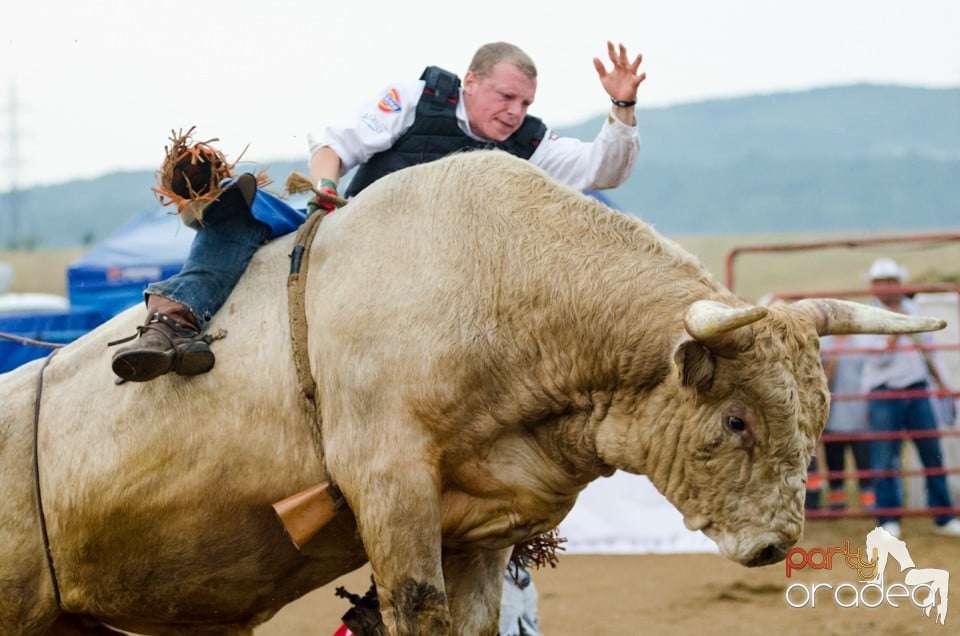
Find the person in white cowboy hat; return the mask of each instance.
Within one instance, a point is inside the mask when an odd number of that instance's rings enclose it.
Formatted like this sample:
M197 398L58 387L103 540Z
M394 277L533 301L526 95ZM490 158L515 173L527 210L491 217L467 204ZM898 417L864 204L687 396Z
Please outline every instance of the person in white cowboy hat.
M916 347L917 344L930 344L931 339L917 335L878 336L871 346L882 351L868 353L862 371L862 388L865 393L877 394L894 391L908 392L903 397L885 398L878 395L869 401L869 419L871 430L876 432L937 430L937 420L929 398L932 383L944 391L950 391L929 352ZM873 261L867 276L877 305L902 313L917 314L916 308L904 292L903 286L907 277L907 270L891 258L883 257ZM934 531L939 534L960 537L960 521L945 509L954 507L944 474L925 476L928 507L943 509L934 518ZM899 539L901 532L899 514L884 513L884 509L901 508L903 502L900 477L879 475L874 482L879 525ZM902 439L882 439L872 441L872 467L879 471L899 470ZM925 469L939 469L943 467L943 456L938 436L912 439Z

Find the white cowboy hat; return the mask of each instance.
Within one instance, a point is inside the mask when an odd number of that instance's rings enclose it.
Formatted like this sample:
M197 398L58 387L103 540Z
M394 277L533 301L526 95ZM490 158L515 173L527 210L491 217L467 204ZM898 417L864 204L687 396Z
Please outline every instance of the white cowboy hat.
M870 281L881 279L895 279L901 283L906 279L907 273L906 269L898 264L893 259L886 257L876 258L865 278Z

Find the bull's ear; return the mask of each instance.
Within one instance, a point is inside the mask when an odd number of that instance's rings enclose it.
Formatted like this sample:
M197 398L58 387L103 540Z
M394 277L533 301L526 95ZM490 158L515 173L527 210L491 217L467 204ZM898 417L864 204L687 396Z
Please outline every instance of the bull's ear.
M708 391L712 385L716 364L715 354L708 348L697 340L687 339L680 344L674 354L674 361L682 385L692 387L701 392Z

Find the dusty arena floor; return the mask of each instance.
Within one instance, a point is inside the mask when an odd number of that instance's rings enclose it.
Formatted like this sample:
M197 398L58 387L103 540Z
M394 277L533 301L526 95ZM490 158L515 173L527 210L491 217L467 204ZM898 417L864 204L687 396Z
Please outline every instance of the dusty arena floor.
M540 595L541 626L545 636L611 634L667 634L852 635L960 634L960 538L946 538L933 535L929 518L905 519L903 537L917 568L936 568L950 571L949 596L954 599L955 608L947 613L945 626L939 626L908 599L892 599L900 607L839 607L832 591L824 588L817 592L815 607L792 608L786 601L787 586L797 583L808 589L812 584L849 585L841 594L841 603L853 603L849 586L861 587L856 573L835 556L830 569L800 568L787 580L785 563L749 570L715 555L561 555L558 568L536 571L533 576ZM369 581L369 568L364 568L294 602L254 633L258 636L330 636L339 625L339 616L348 608L347 601L334 597L334 589L341 584L351 592L363 594ZM876 525L869 519L847 519L830 521L809 521L800 547L805 549L842 547L849 538L852 551L864 546L865 536ZM892 559L886 569L885 587L903 579ZM804 591L793 588L793 603L800 604ZM868 592L865 597L868 604L877 604L879 596Z

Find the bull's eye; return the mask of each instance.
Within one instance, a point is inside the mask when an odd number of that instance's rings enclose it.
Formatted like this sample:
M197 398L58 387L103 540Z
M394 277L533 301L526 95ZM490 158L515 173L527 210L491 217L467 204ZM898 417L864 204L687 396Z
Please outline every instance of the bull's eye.
M747 427L746 422L741 418L737 416L729 416L727 419L727 427L732 431L736 433L742 433L746 431Z
M725 429L731 433L739 447L745 450L751 448L755 443L754 432L745 419L736 415L729 415L725 417L724 423Z

